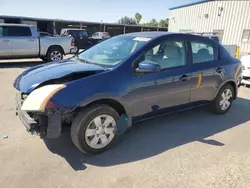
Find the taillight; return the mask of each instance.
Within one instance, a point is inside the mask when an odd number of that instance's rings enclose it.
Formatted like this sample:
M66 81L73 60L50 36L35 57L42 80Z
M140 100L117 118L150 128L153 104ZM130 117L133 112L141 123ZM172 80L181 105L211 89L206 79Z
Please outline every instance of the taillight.
M72 39L71 44L71 46L75 46L75 42L74 39Z

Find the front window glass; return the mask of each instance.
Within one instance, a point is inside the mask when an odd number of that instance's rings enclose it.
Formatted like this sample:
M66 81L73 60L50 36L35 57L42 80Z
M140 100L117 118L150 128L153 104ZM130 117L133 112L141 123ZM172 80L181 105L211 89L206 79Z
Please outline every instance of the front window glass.
M150 38L141 37L129 36L118 36L104 41L84 51L77 56L79 59L87 62L97 64L109 66L114 66L118 64L124 60L132 54L135 50L140 48L141 47L150 40L152 39Z
M80 37L84 37L88 36L88 35L87 31L82 30L84 31L79 31L79 35Z
M160 65L161 69L171 68L178 67L186 65L186 60L185 45L184 41L180 40L165 40L167 41L163 41L159 44L150 49L145 52L145 54L141 56L138 63L147 60L154 62Z

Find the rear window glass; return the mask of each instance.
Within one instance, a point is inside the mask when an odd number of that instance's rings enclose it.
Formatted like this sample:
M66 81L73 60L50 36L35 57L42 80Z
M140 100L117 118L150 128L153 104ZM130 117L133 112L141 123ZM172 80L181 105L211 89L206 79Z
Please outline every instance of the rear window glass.
M192 51L193 59L193 63L200 63L207 62L215 60L214 50L213 46L204 42L192 41L191 42Z
M12 26L11 26L8 26L8 36L14 36L18 37L25 36L32 36L31 32L29 27Z

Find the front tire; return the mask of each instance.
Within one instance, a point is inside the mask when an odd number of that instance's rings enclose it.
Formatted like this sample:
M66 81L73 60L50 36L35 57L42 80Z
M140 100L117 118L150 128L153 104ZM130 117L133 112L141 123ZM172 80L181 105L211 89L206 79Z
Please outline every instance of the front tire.
M97 105L84 109L78 113L72 124L71 129L71 137L74 144L79 150L85 153L90 154L97 154L102 152L109 148L114 143L118 136L116 133L117 126L117 122L119 118L119 114L111 107L107 105Z
M47 60L50 62L54 62L59 61L63 59L63 52L61 48L57 47L53 47L49 49L47 55Z
M232 105L232 104L235 94L234 88L229 84L225 84L220 90L217 95L212 104L212 111L216 114L224 114L228 112Z

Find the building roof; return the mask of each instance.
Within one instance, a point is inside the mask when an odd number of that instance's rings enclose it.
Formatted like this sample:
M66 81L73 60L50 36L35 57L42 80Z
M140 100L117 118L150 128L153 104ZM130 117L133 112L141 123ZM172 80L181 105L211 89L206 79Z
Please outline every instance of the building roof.
M0 23L0 26L23 26L27 27L31 25L25 24L21 24L7 23Z
M211 0L199 0L199 1L191 3L178 6L170 8L168 9L171 10L172 10L176 9L190 6L198 4L205 3Z
M115 23L107 23L101 22L103 23L98 22L94 22L79 20L71 20L57 19L43 18L33 17L17 16L1 15L0 14L0 19L20 19L24 20L39 21L49 21L62 22L75 23L90 24L94 24L98 25L100 24L110 26L126 26L133 27L154 28L158 28L167 29L167 27L161 27L151 26L135 25L130 25Z

